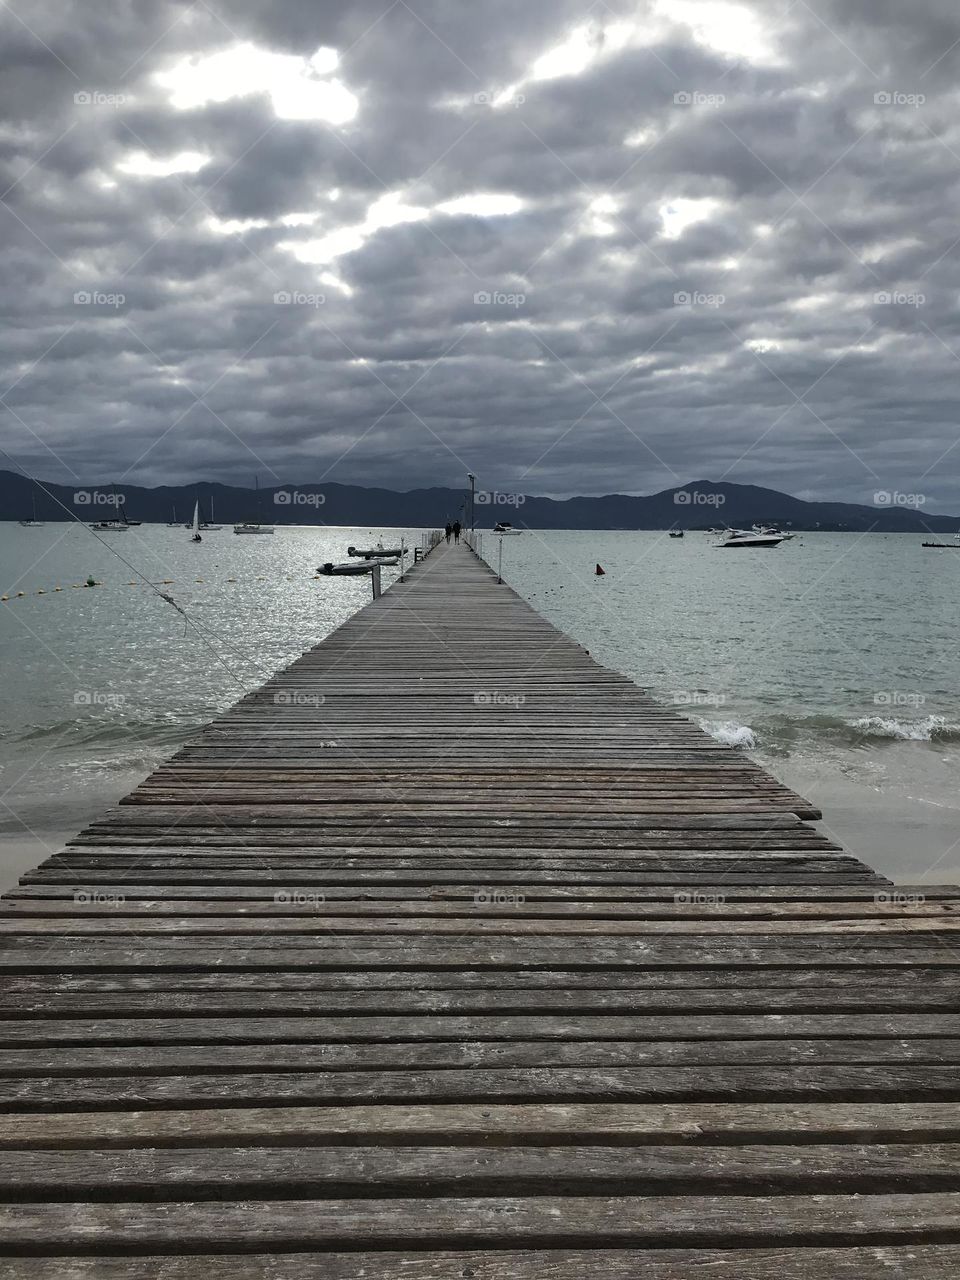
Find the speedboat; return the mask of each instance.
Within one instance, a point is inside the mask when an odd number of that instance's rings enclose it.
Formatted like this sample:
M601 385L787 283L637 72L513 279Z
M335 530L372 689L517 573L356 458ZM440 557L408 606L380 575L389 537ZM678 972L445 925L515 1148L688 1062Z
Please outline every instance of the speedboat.
M515 529L510 522L498 522L494 527L493 532L499 536L520 536L523 530Z
M684 530L669 530L669 538L684 538Z
M726 531L725 539L715 545L719 547L727 548L736 547L771 547L779 545L783 540L783 535L778 533L765 533L752 530L748 531L731 529Z

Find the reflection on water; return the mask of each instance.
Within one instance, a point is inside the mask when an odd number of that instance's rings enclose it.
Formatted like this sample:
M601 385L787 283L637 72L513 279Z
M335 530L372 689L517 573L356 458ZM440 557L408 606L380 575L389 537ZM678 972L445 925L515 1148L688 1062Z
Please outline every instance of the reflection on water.
M371 597L368 578L314 578L318 563L346 559L346 547L405 537L409 546L419 544L420 531L280 527L272 537L237 537L228 526L193 545L186 530L150 525L104 536L107 547L78 525L52 524L38 530L5 524L0 558L0 593L14 597L0 607L0 648L5 676L0 697L0 832L76 830L89 815L123 793L208 720L335 629ZM189 622L142 582L130 566L144 574L183 609ZM395 579L399 569L382 569L384 588ZM104 585L88 589L77 585L90 577Z

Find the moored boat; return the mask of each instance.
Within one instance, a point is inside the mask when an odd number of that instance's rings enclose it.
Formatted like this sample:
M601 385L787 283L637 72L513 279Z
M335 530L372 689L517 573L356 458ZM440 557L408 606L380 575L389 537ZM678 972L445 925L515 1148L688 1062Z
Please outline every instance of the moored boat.
M724 548L745 547L773 547L779 545L783 540L783 536L779 534L731 529L726 532L724 540L714 545Z
M328 562L317 567L317 573L323 576L356 576L366 574L372 571L376 564L380 562L371 563L367 561L359 562L355 561L339 563Z

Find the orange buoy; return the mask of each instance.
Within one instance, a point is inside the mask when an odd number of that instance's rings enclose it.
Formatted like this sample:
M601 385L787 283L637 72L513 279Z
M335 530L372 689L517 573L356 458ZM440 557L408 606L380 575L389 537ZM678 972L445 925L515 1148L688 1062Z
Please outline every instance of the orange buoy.
M605 576L605 571L599 563L596 563L595 574L597 576Z

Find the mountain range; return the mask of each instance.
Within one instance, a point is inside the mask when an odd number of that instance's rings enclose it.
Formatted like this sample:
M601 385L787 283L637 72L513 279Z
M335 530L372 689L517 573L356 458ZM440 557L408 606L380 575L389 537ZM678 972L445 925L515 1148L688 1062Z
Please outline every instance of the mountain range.
M187 485L150 487L107 483L77 487L32 480L14 472L0 470L0 520L18 520L32 517L49 522L78 518L88 523L114 515L121 501L129 519L166 524L175 517L186 524L198 499L203 517L209 519L212 504L216 520L225 524L256 518L274 524L433 528L458 518L468 524L470 498L468 490L434 487L402 492L344 484L285 484L256 490L203 481ZM921 495L891 492L876 493L873 505L803 500L770 488L701 480L646 496L617 494L561 499L477 490L475 505L476 528L491 528L500 519L521 527L545 529L621 530L747 526L757 522L772 522L803 530L952 533L960 529L960 517L925 513Z

